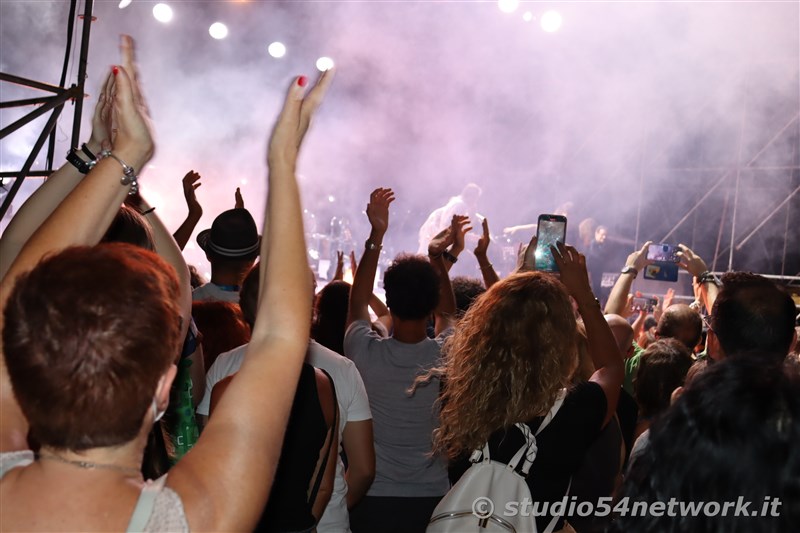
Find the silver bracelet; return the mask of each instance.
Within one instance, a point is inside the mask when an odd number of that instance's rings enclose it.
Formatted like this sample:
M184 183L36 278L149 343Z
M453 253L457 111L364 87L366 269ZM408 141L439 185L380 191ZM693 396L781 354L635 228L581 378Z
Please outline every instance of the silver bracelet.
M123 176L119 182L124 186L131 185L128 195L134 195L138 193L138 183L134 168L128 165L116 155L109 151L103 153L119 162L123 169Z

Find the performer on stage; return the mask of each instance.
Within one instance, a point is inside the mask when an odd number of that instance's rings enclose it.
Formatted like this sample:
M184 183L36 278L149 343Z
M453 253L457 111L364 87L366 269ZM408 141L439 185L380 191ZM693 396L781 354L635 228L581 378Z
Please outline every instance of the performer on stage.
M472 227L479 227L483 217L476 211L478 201L482 193L482 189L474 183L467 184L459 195L450 198L447 204L434 210L428 217L419 231L419 254L426 255L430 241L442 230L450 225L454 214L470 216ZM472 219L476 214L480 219Z

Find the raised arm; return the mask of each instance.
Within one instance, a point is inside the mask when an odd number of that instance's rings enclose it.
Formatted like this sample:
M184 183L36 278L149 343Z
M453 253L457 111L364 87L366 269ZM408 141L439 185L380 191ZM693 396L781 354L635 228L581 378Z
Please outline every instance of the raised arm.
M0 308L4 308L17 277L32 268L45 255L76 245L92 245L98 243L106 231L131 187L119 161L111 156L100 161L44 221L23 246L0 283ZM144 167L153 155L154 149L146 111L135 80L124 67L115 66L112 82L106 86L105 101L110 102L117 125L116 137L112 141L111 151L114 156L128 165L136 172ZM4 360L0 352L0 451L26 449L27 424L13 395ZM122 39L123 58L132 57L132 40L126 36ZM0 313L0 330L3 321Z
M488 219L484 218L482 222L482 234L474 250L474 255L476 256L484 283L487 289L491 287L495 283L499 281L499 277L488 259L487 253L491 238L488 223Z
M456 262L460 253L464 250L466 234L472 229L469 217L464 215L453 215L451 222L451 234L453 237L453 242L449 249L442 252L445 262L445 266L448 272Z
M708 267L703 259L689 248L683 244L679 244L680 251L677 254L680 260L679 265L690 273L697 281L701 301L704 303L707 313L711 314L713 306L719 292L719 288L716 277L708 271Z
M630 314L628 303L628 295L630 291L634 280L643 270L648 263L647 257L647 250L652 241L647 241L640 249L630 254L627 259L621 273L612 289L605 307L605 314L615 314L626 317Z
M5 276L14 260L24 245L45 220L85 176L74 164L67 162L52 174L27 200L19 209L0 238L0 280ZM100 89L100 93L92 119L92 132L86 146L92 155L99 156L103 150L111 147L107 124L110 118L112 100L106 96L111 94L110 88L113 83L113 74L110 68L107 77ZM76 150L76 155L87 164L91 160L84 150Z
M394 194L391 188L378 188L371 193L370 198L366 211L371 227L370 235L365 245L365 250L355 272L350 296L347 326L358 320L370 320L369 309L368 311L383 239L389 224L389 206L394 200Z
M429 259L432 265L439 275L440 279L440 287L439 302L434 312L435 323L434 329L437 336L453 325L453 320L456 310L456 303L449 276L448 268L445 264L444 252L454 241L454 229L456 225L455 220L458 215L454 215L453 224L435 236L431 241L428 247Z
M596 370L589 380L600 385L604 392L607 400L607 409L604 425L608 423L615 412L624 376L624 366L622 356L612 332L591 289L589 282L584 256L573 247L559 243L558 250L553 247L553 256L559 268L561 280L577 303L579 312L583 320L587 336L589 353Z
M201 186L200 180L201 176L192 169L183 177L182 182L183 191L188 210L187 216L185 220L175 232L173 236L180 250L184 249L190 238L192 233L202 217L203 211L202 207L196 197L196 189Z
M183 499L191 530L214 530L219 531L252 530L268 498L301 368L307 347L311 308L311 286L309 281L299 192L295 175L298 152L314 111L319 105L333 75L329 70L323 74L314 88L305 96L306 77L299 77L293 80L269 142L268 157L268 194L261 249L260 287L257 317L244 361L237 375L216 407L215 413L194 448L170 471L168 483Z

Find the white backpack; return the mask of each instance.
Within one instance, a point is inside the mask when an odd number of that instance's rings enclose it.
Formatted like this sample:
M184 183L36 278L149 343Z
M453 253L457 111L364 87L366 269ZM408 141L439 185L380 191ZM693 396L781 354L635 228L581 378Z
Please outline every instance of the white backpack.
M515 426L523 433L526 442L507 464L490 460L488 441L481 450L475 450L470 458L472 465L437 505L425 533L509 533L538 533L533 513L519 512L525 501L532 502L531 494L525 479L538 452L535 436L527 425L519 423ZM536 436L550 423L563 403L567 391L562 388L553 406L537 430ZM543 533L552 533L560 516L554 516ZM518 464L524 458L521 474L516 471Z

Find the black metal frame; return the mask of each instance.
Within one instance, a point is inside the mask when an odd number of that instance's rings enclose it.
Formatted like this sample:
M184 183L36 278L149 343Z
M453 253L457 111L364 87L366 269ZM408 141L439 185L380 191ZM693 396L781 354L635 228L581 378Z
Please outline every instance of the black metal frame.
M7 178L15 178L13 184L0 207L0 219L5 215L23 182L26 177L46 177L53 173L53 153L55 140L54 133L56 124L66 102L71 100L74 104L74 112L72 132L72 146L78 146L80 139L80 132L91 25L93 20L93 0L85 0L80 50L77 78L77 84L73 84L68 88L64 87L65 77L63 74L60 87L0 72L0 82L8 82L52 93L54 95L32 98L0 102L0 109L33 105L40 106L4 128L0 132L0 140L46 113L52 113L33 146L27 159L19 171L0 172L0 180ZM30 170L48 136L50 136L48 155L44 170ZM72 31L78 0L71 0L67 50L65 64L68 59Z

